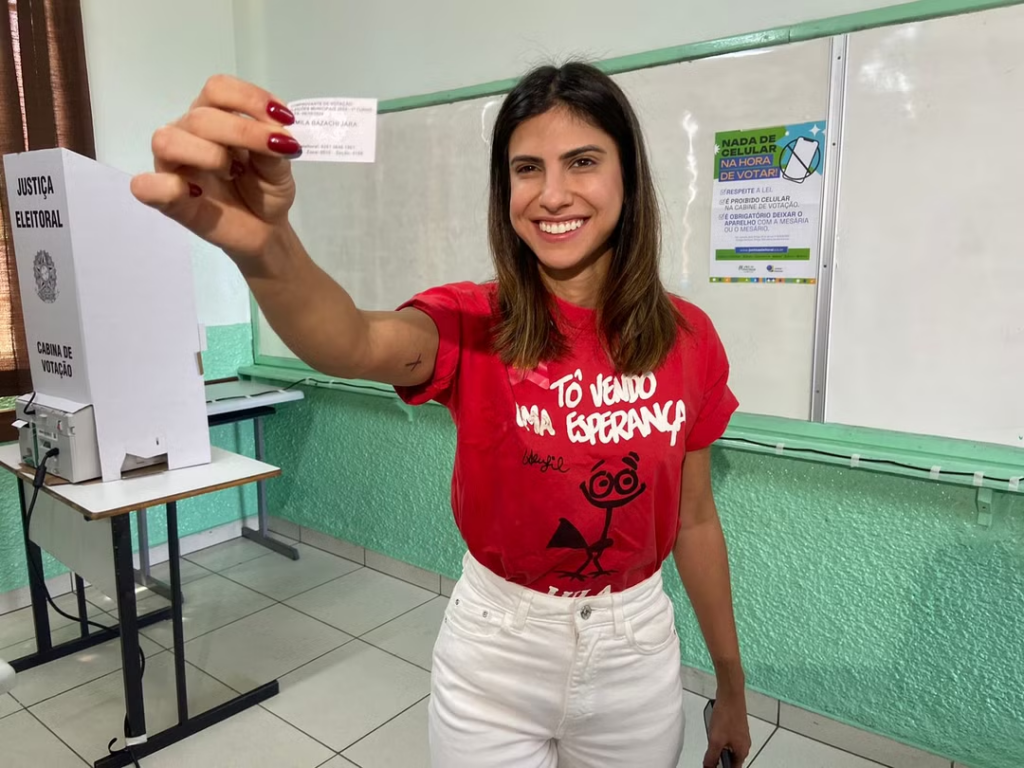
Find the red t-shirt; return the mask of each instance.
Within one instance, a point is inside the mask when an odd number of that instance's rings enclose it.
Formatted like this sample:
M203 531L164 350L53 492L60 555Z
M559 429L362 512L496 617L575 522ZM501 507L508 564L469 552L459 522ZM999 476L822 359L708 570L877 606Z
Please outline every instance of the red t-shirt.
M694 305L672 297L693 330L682 332L661 368L643 377L617 376L600 344L594 311L556 299L571 352L562 360L545 363L527 374L505 366L492 348L493 310L497 284L458 283L428 290L404 304L424 311L437 324L440 340L433 377L425 385L395 390L410 405L435 400L449 408L458 432L451 498L455 521L473 556L491 571L512 582L550 594L578 596L623 590L653 575L672 550L678 532L681 471L685 452L705 448L722 435L738 403L727 385L729 367L724 349L708 317Z

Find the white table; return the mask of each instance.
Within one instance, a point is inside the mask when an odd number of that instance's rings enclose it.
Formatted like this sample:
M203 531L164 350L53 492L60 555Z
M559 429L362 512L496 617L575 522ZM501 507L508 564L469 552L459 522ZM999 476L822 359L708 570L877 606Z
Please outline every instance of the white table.
M263 426L263 418L276 412L277 406L304 399L304 393L298 389L242 380L207 384L206 388L208 419L211 427L250 419L254 422L255 456L257 460L263 460L265 453ZM295 548L270 537L268 531L268 512L265 482L257 482L258 530L242 527L243 536L293 560L299 560L299 553Z
M22 466L19 445L0 446L0 467L21 478L18 484L36 639L36 653L9 662L19 672L73 654L119 636L121 640L122 664L129 736L137 759L149 755L273 696L279 691L276 679L200 715L190 716L188 710L183 629L177 501L278 476L281 470L262 462L213 447L210 464L168 471L142 470L120 480L104 483L99 480L77 484L46 484L40 488L30 528L26 517L34 472ZM90 580L102 581L108 576L97 571L105 559L102 551L113 574L118 610L118 626L109 630L89 632L81 573L76 571L82 637L56 646L52 645L39 539L55 542L55 547L68 547L68 558L85 562ZM137 615L130 518L132 511L165 504L170 558L171 606L141 617ZM178 724L155 735L147 735L138 629L169 617L173 624ZM132 762L128 752L118 752L95 762L96 768L119 768ZM86 541L93 552L82 552L82 541Z
M205 388L209 423L211 427L252 419L254 423L255 455L257 460L264 460L263 417L276 413L276 408L284 404L301 400L305 397L302 390L243 380L209 383ZM268 509L265 482L260 480L257 484L257 530L243 525L241 533L244 537L294 560L300 559L298 549L270 537L268 527ZM140 509L137 518L139 549L139 568L136 572L136 582L170 600L170 589L166 584L152 577L151 572L147 514L145 509Z
M256 408L271 407L304 399L304 394L300 389L287 388L245 380L209 383L205 386L208 416L212 417L241 412Z

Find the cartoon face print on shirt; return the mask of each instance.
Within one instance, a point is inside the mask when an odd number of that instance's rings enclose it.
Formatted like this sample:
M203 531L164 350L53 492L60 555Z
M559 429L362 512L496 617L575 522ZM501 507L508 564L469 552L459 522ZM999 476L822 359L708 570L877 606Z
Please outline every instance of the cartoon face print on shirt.
M589 504L605 513L604 527L600 537L590 544L576 526L564 517L560 518L558 528L548 544L548 549L575 549L584 550L587 556L582 565L575 571L562 571L558 574L574 580L584 581L615 572L603 568L600 561L602 554L615 544L609 533L614 511L629 504L643 494L647 487L645 483L640 482L638 471L640 457L633 451L621 459L623 467L614 473L603 459L592 468L590 478L580 484L580 489ZM584 572L592 562L596 568L588 574Z

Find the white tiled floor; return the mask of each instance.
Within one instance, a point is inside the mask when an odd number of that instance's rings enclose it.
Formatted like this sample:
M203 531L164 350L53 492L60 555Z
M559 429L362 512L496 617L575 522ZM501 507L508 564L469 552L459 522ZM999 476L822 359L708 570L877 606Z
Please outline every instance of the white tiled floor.
M291 561L242 538L188 556L182 572L186 577L186 653L191 712L203 711L273 678L280 679L280 693L265 703L141 761L144 768L207 767L232 768L429 768L426 735L431 650L448 598L303 544L301 560ZM121 734L124 709L118 644L112 643L20 675L11 695L0 697L0 758L4 768L83 766L106 754L108 740ZM875 764L751 717L752 758L746 765L756 768L879 768ZM169 621L145 630L147 720L151 734L175 721L173 662ZM680 768L699 768L706 747L702 715L705 698L686 693L687 731ZM31 615L22 611L0 617L0 657L12 658L31 650ZM97 620L111 621L111 602L91 590L87 592ZM56 639L74 637L75 626L56 618ZM138 597L143 611L164 603L142 589ZM74 598L69 596L57 602L74 614Z

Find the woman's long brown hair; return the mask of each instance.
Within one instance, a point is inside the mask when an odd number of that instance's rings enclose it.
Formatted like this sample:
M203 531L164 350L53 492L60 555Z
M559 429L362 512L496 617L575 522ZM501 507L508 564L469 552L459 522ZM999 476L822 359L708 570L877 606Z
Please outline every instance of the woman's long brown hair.
M616 143L620 157L624 192L621 216L613 237L613 253L598 305L599 333L617 372L637 376L654 370L665 360L681 329L690 330L660 281L659 266L661 239L659 208L640 124L624 93L612 79L593 66L573 61L560 67L543 66L527 74L506 97L497 118L492 139L490 177L489 236L498 282L495 346L504 363L522 369L533 369L543 360L556 360L567 352L568 344L553 319L553 301L542 280L537 258L516 233L510 219L511 182L508 151L513 132L523 122L559 106L607 133Z

